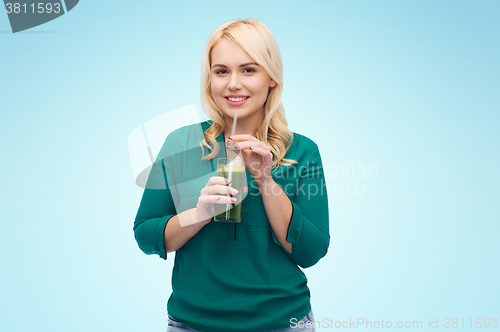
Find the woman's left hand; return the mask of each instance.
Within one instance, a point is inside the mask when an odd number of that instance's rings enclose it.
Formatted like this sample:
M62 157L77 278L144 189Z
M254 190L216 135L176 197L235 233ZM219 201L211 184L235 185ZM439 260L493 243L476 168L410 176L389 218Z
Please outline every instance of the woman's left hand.
M273 160L273 156L270 148L265 143L250 135L235 135L230 137L230 140L227 148L231 151L236 151L240 150L242 154L246 169L250 172L258 185L265 184L267 181L272 180L271 171Z

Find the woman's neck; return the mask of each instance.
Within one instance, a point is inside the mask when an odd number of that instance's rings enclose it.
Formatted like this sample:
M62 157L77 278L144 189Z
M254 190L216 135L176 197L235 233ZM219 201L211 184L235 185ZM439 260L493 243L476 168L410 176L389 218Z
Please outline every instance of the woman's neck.
M261 112L257 112L248 117L240 119L238 116L236 128L234 135L238 135L246 134L256 136L261 124L262 114ZM234 119L224 115L224 119L226 126L224 133L225 140L227 140L232 133L233 120Z

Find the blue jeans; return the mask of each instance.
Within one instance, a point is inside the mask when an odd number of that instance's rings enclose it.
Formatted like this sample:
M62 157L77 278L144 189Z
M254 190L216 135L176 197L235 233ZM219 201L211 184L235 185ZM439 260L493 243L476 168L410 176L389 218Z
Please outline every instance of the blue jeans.
M292 323L290 326L278 330L268 331L271 332L316 332L314 325L314 318L313 314L312 310L304 317L300 320ZM177 321L176 319L169 315L168 316L168 323L167 332L202 332L190 328Z

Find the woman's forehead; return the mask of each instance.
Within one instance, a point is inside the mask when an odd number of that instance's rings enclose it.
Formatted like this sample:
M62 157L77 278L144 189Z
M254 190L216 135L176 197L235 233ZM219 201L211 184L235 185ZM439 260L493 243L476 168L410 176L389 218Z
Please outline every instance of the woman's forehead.
M212 66L216 64L222 64L226 66L230 66L234 65L238 66L244 63L255 62L241 46L231 41L226 38L221 38L215 45L212 49L211 54Z

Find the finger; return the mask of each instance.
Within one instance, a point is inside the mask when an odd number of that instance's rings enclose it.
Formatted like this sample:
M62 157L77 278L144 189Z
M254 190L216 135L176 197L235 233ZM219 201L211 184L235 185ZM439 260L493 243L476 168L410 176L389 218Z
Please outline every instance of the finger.
M207 195L203 196L200 196L199 200L201 203L208 204L231 204L236 202L237 200L236 198L218 195Z
M253 141L257 141L261 142L257 138L251 135L245 134L242 134L238 135L230 136L230 140L233 141L247 141L245 140Z
M269 149L265 149L251 146L250 148L249 146L249 150L258 154L269 164L272 163L272 152L269 151Z
M226 145L226 148L230 150L236 150L240 149L240 145L235 143L231 141L228 141Z
M265 144L259 141L252 141L254 142L248 141L242 141L235 144L228 144L227 149L230 150L245 150L250 148L251 147L256 147L260 148L265 149L267 148Z
M219 176L214 176L210 178L207 184L207 188L208 186L219 185L228 185L230 182L227 178Z
M215 185L205 188L205 193L208 195L213 195L217 194L226 195L236 195L239 191L236 189L229 186L221 185Z

